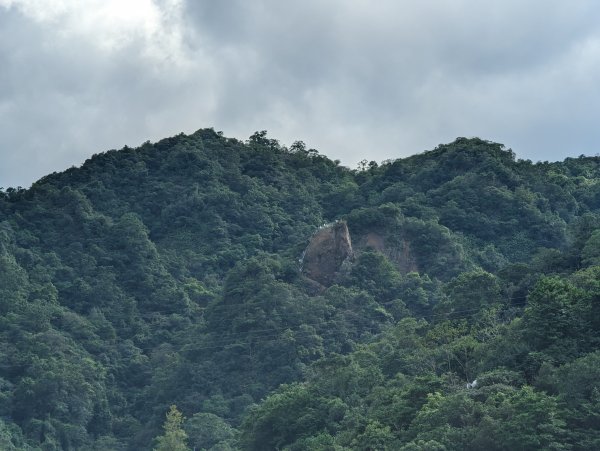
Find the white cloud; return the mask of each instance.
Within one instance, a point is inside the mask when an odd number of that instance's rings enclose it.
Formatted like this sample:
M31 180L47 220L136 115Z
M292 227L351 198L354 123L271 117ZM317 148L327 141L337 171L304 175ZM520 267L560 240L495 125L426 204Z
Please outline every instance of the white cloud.
M100 51L108 53L114 53L137 43L142 44L143 54L149 58L179 63L184 59L181 43L181 16L182 4L181 0L165 0L159 3L153 0L88 0L84 2L77 0L0 0L0 6L17 9L25 16L45 27L48 36L62 41L83 40Z
M0 143L4 164L0 169L0 185L27 184L46 173L79 163L94 152L211 126L242 139L263 128L287 144L299 139L350 166L364 158L380 160L414 153L461 136L479 136L508 144L523 158L556 159L585 152L595 154L600 132L593 120L600 112L600 5L592 1L563 2L556 0L485 2L470 0L439 1L291 0L229 0L225 2L181 0L0 0Z

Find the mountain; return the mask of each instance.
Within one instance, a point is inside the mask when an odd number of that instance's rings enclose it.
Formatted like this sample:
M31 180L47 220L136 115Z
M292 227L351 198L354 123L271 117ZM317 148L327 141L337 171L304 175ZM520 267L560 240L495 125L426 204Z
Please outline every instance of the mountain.
M196 132L93 156L80 167L48 175L28 188L0 191L0 448L8 450L121 450L188 449L459 450L599 449L600 441L600 157L582 157L554 163L518 160L512 150L486 140L461 138L418 155L379 164L367 161L353 171L296 141L289 149L258 131L244 143L208 128Z

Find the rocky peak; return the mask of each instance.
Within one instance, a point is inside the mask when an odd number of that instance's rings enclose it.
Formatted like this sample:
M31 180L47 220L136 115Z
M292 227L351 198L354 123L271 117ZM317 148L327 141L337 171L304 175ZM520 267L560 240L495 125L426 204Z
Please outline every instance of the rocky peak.
M308 246L305 251L302 262L302 271L305 276L313 280L326 287L332 285L335 281L344 262L350 260L353 256L352 246L349 231L346 222L342 221L336 221L336 222L323 227L313 234Z

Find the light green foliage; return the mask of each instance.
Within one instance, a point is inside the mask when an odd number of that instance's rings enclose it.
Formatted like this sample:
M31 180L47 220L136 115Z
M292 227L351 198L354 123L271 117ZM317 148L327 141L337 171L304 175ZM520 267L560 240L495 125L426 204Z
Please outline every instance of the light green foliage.
M28 445L23 438L22 431L14 424L7 424L0 418L0 449L7 451L38 451L39 449Z
M154 449L154 451L188 451L189 449L187 445L187 435L182 426L184 420L182 414L177 409L175 405L172 405L166 415L166 419L163 427L164 429L164 434L156 439L157 445Z

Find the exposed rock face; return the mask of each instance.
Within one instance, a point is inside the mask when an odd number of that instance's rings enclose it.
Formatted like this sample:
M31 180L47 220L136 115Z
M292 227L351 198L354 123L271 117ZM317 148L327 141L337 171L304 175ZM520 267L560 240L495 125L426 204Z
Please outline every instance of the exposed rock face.
M359 244L377 251L383 254L396 264L400 272L404 274L411 272L418 272L418 266L410 248L410 242L405 239L402 240L394 246L389 245L381 234L374 232L369 232L364 238L359 240Z
M333 285L344 262L349 260L353 257L353 253L349 231L346 222L340 221L329 226L322 228L313 235L303 257L302 271L306 277L327 287Z

